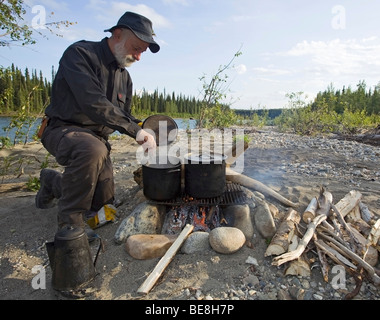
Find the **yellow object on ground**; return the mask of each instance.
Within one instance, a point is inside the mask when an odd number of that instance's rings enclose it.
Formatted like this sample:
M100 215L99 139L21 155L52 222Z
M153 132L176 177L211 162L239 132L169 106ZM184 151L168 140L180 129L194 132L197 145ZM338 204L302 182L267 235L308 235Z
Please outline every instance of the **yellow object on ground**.
M93 229L95 229L102 226L107 223L111 221L113 222L115 219L116 209L113 205L107 204L109 205L104 205L97 213L96 215L90 218L86 221L89 226Z

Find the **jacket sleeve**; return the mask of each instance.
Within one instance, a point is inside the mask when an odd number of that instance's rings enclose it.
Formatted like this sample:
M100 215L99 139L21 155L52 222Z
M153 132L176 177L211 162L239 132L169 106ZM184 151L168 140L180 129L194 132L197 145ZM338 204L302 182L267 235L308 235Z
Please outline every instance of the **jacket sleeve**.
M124 110L113 104L106 96L105 91L99 79L101 72L100 67L94 62L99 60L96 55L79 46L72 46L67 49L60 62L60 66L64 77L74 96L81 113L85 114L87 117L95 123L103 125L135 138L138 132L141 128L134 122L134 118Z

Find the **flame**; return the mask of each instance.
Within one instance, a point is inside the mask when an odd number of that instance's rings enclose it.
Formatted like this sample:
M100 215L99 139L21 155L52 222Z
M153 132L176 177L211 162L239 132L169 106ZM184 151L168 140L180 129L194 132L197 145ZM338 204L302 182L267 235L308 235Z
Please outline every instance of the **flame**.
M198 212L195 212L194 216L193 214L193 219L194 231L204 231L209 232L210 230L209 226L206 223L206 209L202 207L200 207Z

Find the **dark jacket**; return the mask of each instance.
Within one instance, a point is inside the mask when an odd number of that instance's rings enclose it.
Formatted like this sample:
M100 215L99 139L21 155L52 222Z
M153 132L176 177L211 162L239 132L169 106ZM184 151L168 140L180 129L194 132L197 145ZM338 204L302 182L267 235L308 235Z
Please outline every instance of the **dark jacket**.
M92 130L97 135L107 139L109 134L116 130L135 138L137 133L141 129L138 125L139 120L131 115L131 104L133 87L131 78L127 70L118 67L116 60L109 47L106 38L99 42L81 41L75 43L68 47L61 58L58 71L53 82L51 102L44 113L50 118L51 126L68 125L73 125ZM115 82L115 75L120 78Z

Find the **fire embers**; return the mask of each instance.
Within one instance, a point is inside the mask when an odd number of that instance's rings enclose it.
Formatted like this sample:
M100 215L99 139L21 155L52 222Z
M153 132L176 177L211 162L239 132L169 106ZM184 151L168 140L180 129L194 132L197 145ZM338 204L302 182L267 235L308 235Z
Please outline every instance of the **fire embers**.
M186 205L177 207L173 207L166 215L162 230L162 234L176 234L180 233L186 224L190 224L194 226L194 231L200 231L209 232L213 229L222 225L225 221L222 216L221 210L219 206L206 206Z

